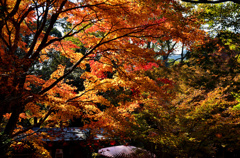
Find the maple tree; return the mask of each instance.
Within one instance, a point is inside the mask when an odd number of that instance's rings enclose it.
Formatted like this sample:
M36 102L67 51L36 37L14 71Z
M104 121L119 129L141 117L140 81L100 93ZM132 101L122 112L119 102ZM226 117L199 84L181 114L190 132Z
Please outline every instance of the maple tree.
M226 11L222 13L230 18L219 19L218 14L220 12L219 8L223 7L224 11L230 8L235 8L234 14L238 15L237 5L231 4L222 4L218 6L205 6L209 10L201 10L201 7L195 14L204 22L208 24L210 29L217 27L214 31L217 31L217 35L210 34L210 37L206 37L204 43L197 43L191 46L189 50L190 53L187 60L180 64L176 64L168 68L164 67L157 67L153 69L143 69L147 67L138 67L136 73L141 73L145 78L149 78L156 83L158 83L158 88L162 89L158 92L156 87L148 85L148 87L153 87L154 93L143 88L134 89L134 96L138 98L136 102L139 106L126 114L122 111L116 114L112 114L113 123L118 121L116 120L121 120L116 128L112 128L115 134L121 138L123 134L131 141L144 144L144 147L153 146L154 149L148 149L160 157L168 156L173 157L235 157L239 156L239 142L238 138L239 132L239 51L238 23L229 17L233 14ZM122 119L123 115L128 115L128 119ZM205 15L207 12L212 12L211 16ZM230 28L227 32L224 28Z
M158 87L153 80L146 76L142 76L140 71L133 72L134 67L156 61L154 57L165 52L156 52L143 46L147 43L157 39L168 40L170 36L173 41L184 41L186 45L191 45L197 36L200 42L203 35L203 31L198 30L199 25L194 18L183 16L183 12L188 10L177 2L172 0L165 0L158 2L149 0L145 1L138 0L134 1L129 0L119 1L110 0L72 1L65 0L53 1L44 0L38 1L0 0L0 38L1 44L0 51L1 55L0 60L0 96L1 150L1 154L5 154L9 146L13 147L18 143L19 137L28 140L36 149L36 153L42 156L49 156L48 152L43 148L41 141L43 137L47 137L43 132L41 136L36 137L36 133L30 129L34 127L59 127L66 126L73 117L83 117L98 123L90 124L86 127L94 128L111 125L110 129L120 123L110 121L111 115L122 113L122 122L126 121L127 111L131 111L138 107L140 92L148 92L150 96L154 94L153 98L157 99L155 90L165 98L171 98L167 92L167 87ZM114 89L119 91L120 87L133 93L133 100L125 102L126 94L120 93L118 106L115 106L101 94ZM84 80L84 88L79 89L72 84L70 79L80 78ZM49 66L49 74L45 76L40 72ZM26 127L22 126L25 119L31 124ZM71 74L80 75L73 78L66 78ZM96 105L105 105L106 109L101 109ZM63 29L62 33L58 31L58 27ZM168 82L166 79L159 82Z
M152 100L147 94L142 93L142 97L147 100L141 102L141 107L132 112L131 119L124 122L123 128L113 131L121 135L126 134L131 141L135 141L143 143L144 147L153 145L152 152L161 157L167 156L177 157L207 157L224 155L224 153L229 156L236 154L239 149L239 142L237 139L239 132L239 104L231 93L239 91L239 73L226 73L221 74L222 69L219 67L211 67L207 66L202 68L206 63L201 63L188 66L186 63L180 67L175 65L167 70L160 68L156 68L150 72L146 72L146 75L157 81L162 81L158 83L162 88L167 87L168 92L162 94L158 93L159 102L157 99ZM121 116L117 115L115 120L119 120ZM221 63L228 68L227 64ZM203 62L206 60L200 58ZM159 96L168 96L165 98ZM233 71L239 71L237 69Z
M238 17L238 5L233 3L225 3L217 5L207 5L203 4L196 8L195 13L199 15L199 18L207 24L211 37L205 40L206 43L202 45L195 45L192 49L188 61L186 61L186 65L179 71L182 77L179 76L177 80L181 79L185 85L180 87L184 88L183 94L189 90L191 91L186 97L187 102L183 100L177 102L184 110L184 114L177 115L188 119L186 120L183 118L177 120L183 121L180 130L184 127L189 138L188 142L191 142L189 147L190 151L186 154L191 154L191 151L195 151L190 155L200 154L196 156L202 157L201 152L210 156L215 155L216 157L220 156L233 157L234 154L239 155L239 142L236 138L239 130L239 111L237 110L238 100L234 97L238 96L239 90L239 77L238 72L239 68L239 57L238 32L239 28L237 23L235 21ZM231 7L232 9L232 13L227 12ZM235 12L236 18L231 15ZM185 113L185 112L189 110L190 114ZM184 152L189 149L183 148ZM194 96L192 101L191 96ZM199 117L197 120L195 116ZM191 107L195 107L192 110Z

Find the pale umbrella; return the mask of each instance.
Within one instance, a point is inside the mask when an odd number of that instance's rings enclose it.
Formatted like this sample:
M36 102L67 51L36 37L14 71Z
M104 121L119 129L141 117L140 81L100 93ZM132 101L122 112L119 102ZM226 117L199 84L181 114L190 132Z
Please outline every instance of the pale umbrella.
M98 151L99 154L103 156L105 156L111 158L155 158L156 156L148 151L141 148L138 148L134 146L130 146L120 145L119 146L115 146L103 148L99 150Z

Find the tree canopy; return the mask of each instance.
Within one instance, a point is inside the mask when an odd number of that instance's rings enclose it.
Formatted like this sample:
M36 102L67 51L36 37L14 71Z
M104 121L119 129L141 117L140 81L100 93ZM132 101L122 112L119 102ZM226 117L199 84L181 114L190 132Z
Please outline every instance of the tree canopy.
M235 146L227 139L234 140L239 132L239 103L239 70L239 55L238 32L230 29L226 32L225 28L238 28L238 23L227 10L230 7L235 8L234 13L238 15L237 4L221 4L214 6L204 6L207 10L191 7L174 0L120 0L52 0L31 1L25 0L0 0L0 7L0 127L0 154L7 156L12 156L18 144L23 144L27 148L33 148L36 157L50 157L49 153L44 147L44 139L50 139L46 133L33 131L34 127L43 128L60 128L77 125L84 129L90 129L94 132L104 131L107 137L116 139L141 142L146 148L149 144L156 147L154 153L159 156L166 153L172 156L185 157L201 156L201 152L213 157L215 149L223 152L222 147L228 151L235 151L239 149L239 140L234 141ZM181 45L181 62L170 63L169 58L177 48L177 44ZM215 29L221 23L217 36L208 35L205 30L201 29L203 24L209 24L209 28ZM230 17L218 19L219 5L224 9L223 15ZM185 50L190 53L184 55ZM207 3L211 1L201 1Z
M1 74L0 82L1 86L0 114L1 130L1 151L7 151L9 145L16 141L17 136L25 134L30 142L36 145L33 140L40 141L42 137L32 137L34 134L33 127L59 127L66 126L71 119L80 117L86 120L92 120L105 122L102 126L109 121L108 114L120 109L124 111L133 110L137 107L139 101L135 98L122 102L124 95L130 95L125 91L132 91L133 95L139 91L148 91L153 94L156 90L162 93L166 92L156 86L153 80L138 73L131 71L138 66L153 62L157 65L161 65L161 61L156 61L154 57L165 52L156 52L145 47L146 43L159 39L165 40L170 38L176 42L184 41L189 47L198 36L200 41L203 35L203 31L198 30L199 25L194 18L182 16L188 10L177 2L168 0L159 2L153 1L116 1L112 0L108 1L70 1L66 0L56 1L39 1L3 0L1 4L0 30ZM113 89L117 90L120 88L124 89L124 93L120 95L120 99L115 105L103 95ZM79 88L71 81L74 79L82 79L81 83L84 88ZM40 146L36 146L36 150L42 150ZM28 121L27 125L23 123L24 119ZM48 74L42 71L47 68ZM167 98L167 93L162 96ZM71 74L76 76L68 77Z

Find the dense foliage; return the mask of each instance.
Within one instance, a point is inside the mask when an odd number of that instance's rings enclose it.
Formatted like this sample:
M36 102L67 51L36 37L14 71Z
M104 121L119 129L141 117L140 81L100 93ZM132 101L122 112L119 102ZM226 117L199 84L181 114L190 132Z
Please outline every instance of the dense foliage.
M56 1L0 0L0 7L0 129L0 154L7 156L12 156L20 145L25 150L32 150L37 157L50 157L49 153L44 147L44 138L50 138L46 133L33 131L33 127L45 128L77 126L96 132L104 130L106 137L111 137L119 141L128 141L150 150L158 156L187 157L210 157L225 153L235 152L240 149L238 137L239 131L239 69L238 4L229 3L214 5L208 5L202 4L197 7L183 4L178 1L170 0L121 0L88 0L80 1L60 0ZM181 45L181 60L171 63L170 56ZM209 35L200 27L207 23L211 31ZM233 8L234 13L227 12L228 8ZM222 15L220 19L217 14L223 10Z

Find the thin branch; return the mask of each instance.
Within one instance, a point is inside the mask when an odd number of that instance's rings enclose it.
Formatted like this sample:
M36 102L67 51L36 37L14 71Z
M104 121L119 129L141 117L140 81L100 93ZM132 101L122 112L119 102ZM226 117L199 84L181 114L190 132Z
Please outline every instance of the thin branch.
M62 37L53 39L46 43L44 47L44 48L51 44L55 42L60 41L68 37L70 37L82 31L90 25L94 23L91 22L83 27L77 31L73 33L71 33L77 26L81 25L82 22L78 24L79 25L74 26L74 28L70 30L67 34Z
M13 17L16 13L18 10L21 0L17 0L17 1L13 9L8 15L8 17Z
M102 42L108 34L107 32L106 36L102 37L100 41L87 53L72 66L64 75L59 78L53 83L48 87L47 87L38 93L41 94L39 95L43 94L48 91L56 85L58 84L56 83L58 83L72 72L85 58L89 55L97 48L103 44L105 43L103 42Z
M25 58L29 58L31 56L35 46L37 42L37 40L44 28L47 20L48 10L49 12L48 3L45 11L44 18L43 16L44 19L39 29L35 34L33 41L28 52L25 57Z
M48 39L48 37L54 25L57 20L58 17L60 13L59 13L63 8L65 4L67 1L68 0L66 0L62 2L57 13L52 15L50 22L50 25L49 25L43 38L40 45L39 45L37 49L33 54L31 57L31 59L35 59L39 54L42 49L45 48L45 45Z
M20 136L18 136L11 141L14 142L18 140L22 140L21 139L26 137L29 136L34 135L32 134L38 133L41 129L40 127L39 129L33 132L34 133L27 134Z
M29 7L27 11L23 14L19 22L19 24L22 23L25 18L26 16L27 18L27 16L30 12L34 10L34 8L33 7Z
M86 7L90 8L91 7L95 7L102 4L105 4L105 2L102 2L102 3L91 5L87 4L89 5L84 5L76 7L66 9L60 12L62 13L73 10L78 9L86 8Z
M112 27L109 31L109 32L104 35L98 43L99 44L97 44L91 49L90 49L88 53L87 53L72 66L64 75L59 78L48 87L47 87L38 93L39 95L43 94L51 89L56 85L63 79L71 73L81 62L97 48L102 45L118 39L128 36L132 34L139 33L143 31L149 27L156 25L158 24L153 24L151 25L146 25L142 26L142 25L137 27L131 28L124 28L127 29L131 29L135 31L130 32L120 36L110 39L106 41L103 41L108 35L112 33L120 30L125 30L123 29L117 29L113 31L111 31ZM139 30L134 30L137 29Z
M106 82L102 83L101 83L97 85L93 88L86 91L80 95L69 99L65 102L73 102L73 100L79 98L84 95L88 92L95 90L97 86L105 84Z
M24 130L17 132L11 136L12 138L25 132L33 128L33 127L37 127L41 125L43 122L44 124L44 122L54 110L50 108L48 112L44 117L43 119L42 117L38 123L28 127L29 128L25 128Z

